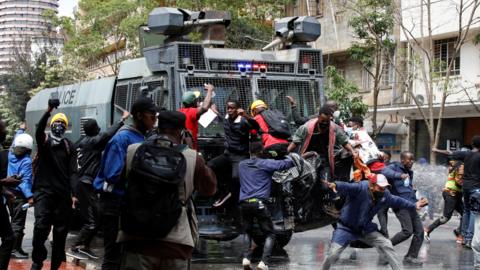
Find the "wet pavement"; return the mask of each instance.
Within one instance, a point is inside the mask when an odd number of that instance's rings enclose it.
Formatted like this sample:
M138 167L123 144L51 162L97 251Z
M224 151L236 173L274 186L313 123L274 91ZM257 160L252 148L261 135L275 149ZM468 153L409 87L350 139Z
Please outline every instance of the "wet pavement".
M296 233L283 252L274 254L269 269L293 270L320 269L327 253L333 227L328 226L323 228L301 233ZM472 251L456 244L452 230L458 226L459 218L454 216L450 222L440 227L432 233L430 243L424 242L419 256L425 262L423 267L418 269L457 269L468 270L473 269L473 255ZM241 269L241 263L242 235L231 242L202 241L198 251L192 263L192 270L220 270ZM375 249L357 249L357 260L349 260L350 248L345 251L340 260L332 269L355 269L359 270L382 269L390 269L389 267L377 265L378 255ZM33 212L29 210L28 221L24 243L24 249L31 254L31 245L33 221ZM86 268L91 269L99 269L99 261L82 261L77 268L72 263L65 265L62 269L74 270ZM27 260L12 260L9 269L14 270L28 270L31 262ZM411 240L406 241L395 247L398 256L401 261L408 249ZM398 232L400 227L398 222L394 215L390 214L389 219L389 230L391 234ZM94 251L101 253L101 241L96 238ZM68 241L72 240L75 235L71 234ZM46 262L44 269L50 269ZM431 221L427 220L424 224L428 225Z

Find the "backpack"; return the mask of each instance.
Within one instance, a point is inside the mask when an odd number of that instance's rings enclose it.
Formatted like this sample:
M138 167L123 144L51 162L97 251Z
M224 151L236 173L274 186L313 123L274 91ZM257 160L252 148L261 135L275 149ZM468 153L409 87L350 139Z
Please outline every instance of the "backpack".
M122 230L128 234L136 236L154 238L164 238L177 223L182 211L182 207L185 206L184 181L186 170L186 160L182 152L185 147L184 145L174 146L172 142L154 137L137 146L137 148L130 149L127 151L134 151L133 158L131 153L127 153L127 185L125 197L125 203L122 210L120 225ZM166 141L171 145L159 144L158 140Z
M286 118L280 111L276 110L264 110L261 114L268 126L268 134L272 135L274 137L283 139L287 139L291 136L289 124L287 119Z

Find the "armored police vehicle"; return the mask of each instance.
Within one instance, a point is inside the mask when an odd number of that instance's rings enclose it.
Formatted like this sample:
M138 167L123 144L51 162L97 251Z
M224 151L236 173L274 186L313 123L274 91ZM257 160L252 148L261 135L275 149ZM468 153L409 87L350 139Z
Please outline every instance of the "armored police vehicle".
M320 35L320 25L314 17L292 17L275 20L275 39L261 50L244 50L232 48L224 48L226 29L230 21L229 13L212 11L202 12L194 12L173 8L155 8L149 16L148 26L142 28L143 34L163 36L163 42L153 45L143 42L143 57L125 61L121 63L118 76L105 78L42 90L28 102L26 116L30 134L34 134L34 128L46 108L47 100L53 95L58 95L61 104L58 110L65 113L70 119L67 137L76 142L83 134L82 124L89 119L95 119L103 130L120 119L122 109L130 110L133 103L140 95L150 96L162 107L175 110L180 108L182 92L196 90L205 94L204 83L210 83L215 86L213 101L221 115L226 115L225 104L228 99L238 100L244 109L248 109L253 100L262 99L272 108L282 111L288 118L292 120L290 107L285 96L292 96L297 100L299 112L304 116L314 115L323 100L322 84L323 74L321 51L307 46L307 42L315 41ZM226 240L234 238L240 233L238 213L232 208L213 209L209 200L198 198L197 202L201 236L209 239ZM215 121L206 127L199 127L199 147L207 161L223 152L223 126ZM281 206L274 216L276 229L286 236L283 244L287 243L293 230L302 230L323 225L331 221L328 217L317 219L315 224L306 222L303 226L285 225L284 211ZM188 41L187 35L194 30L199 30L202 36L201 41L196 43Z

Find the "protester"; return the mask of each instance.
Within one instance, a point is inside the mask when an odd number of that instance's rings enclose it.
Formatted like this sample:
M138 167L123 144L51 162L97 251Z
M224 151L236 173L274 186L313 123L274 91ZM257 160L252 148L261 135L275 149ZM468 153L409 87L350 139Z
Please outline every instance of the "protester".
M349 181L350 168L343 168L343 171L335 171L335 158L343 148L344 149L351 154L356 155L357 153L348 142L348 139L342 129L337 125L331 121L332 111L326 107L322 107L318 117L309 121L300 127L295 133L291 143L288 148L289 153L293 151L298 147L301 155L307 152L314 151L320 156L321 164L318 174L321 180L337 181L335 180Z
M250 109L255 121L259 124L259 132L261 136L264 152L268 154L271 158L282 159L287 155L288 141L290 134L288 123L282 113L276 110L268 110L267 104L261 100L256 100L251 105Z
M358 151L360 160L367 165L382 158L382 153L378 149L375 143L370 136L367 131L363 126L363 118L359 117L351 117L348 122L348 126L351 130L351 134L349 140L350 145Z
M85 222L71 248L74 257L78 254L87 256L93 259L98 259L98 257L90 248L90 244L98 230L99 226L97 203L97 197L93 187L93 182L98 173L103 151L109 141L124 124L124 121L131 115L126 111L124 111L121 120L112 126L105 132L100 132L100 128L95 119L90 119L85 122L83 128L86 135L77 143L78 163L78 180L76 192L80 206L80 212Z
M464 163L463 190L464 211L463 218L463 228L465 229L464 238L464 245L468 248L472 248L474 252L474 268L480 268L480 219L479 215L480 211L480 150L480 135L475 135L472 139L473 151L456 151L454 152L436 149L433 149L434 152L445 154L449 154L451 159L463 161Z
M316 114L307 117L301 116L297 106L296 100L291 96L286 96L286 97L289 102L291 109L292 117L296 125L300 126L304 124L310 120L316 118L320 107L316 108ZM341 118L340 117L340 112L338 109L338 103L332 100L328 100L325 104L325 107L330 108L332 111L332 120L338 125L343 128L343 122Z
M282 160L266 159L262 156L263 151L261 142L252 142L250 145L250 159L242 161L239 165L240 187L240 195L239 199L244 227L246 234L244 240L244 256L242 263L244 269L251 269L252 252L251 243L251 236L254 230L255 219L261 232L265 237L265 241L261 260L256 269L267 270L269 261L273 247L275 243L275 234L273 230L273 224L270 212L268 208L272 182L272 176L277 171L289 169L294 166L293 161L289 158Z
M337 227L333 232L329 254L323 265L323 270L328 270L339 258L341 254L348 246L352 242L358 240L368 245L376 247L379 253L390 265L394 269L401 269L400 263L397 258L391 242L377 231L377 225L371 221L376 214L382 207L390 207L400 209L407 209L413 211L420 208L427 203L425 199L415 203L391 194L386 188L390 185L383 175L379 174L370 181L363 181L356 183L348 183L342 182L328 183L329 187L338 193L342 197L347 197L346 202L341 211L340 220Z
M185 92L182 96L182 103L183 107L178 110L186 115L186 121L185 126L187 130L191 132L192 137L193 149L198 150L198 133L199 125L198 121L203 114L206 113L212 104L214 86L210 84L205 84L206 95L204 101L200 104L199 100L201 93L198 91L189 91Z
M404 264L414 266L420 266L424 263L417 258L424 238L424 232L421 220L415 209L401 209L392 207L396 216L400 222L402 230L396 234L391 239L392 243L394 246L406 240L412 236L412 241L409 249L403 260ZM410 201L413 203L417 201L413 187L413 175L412 166L414 162L414 155L410 152L406 151L401 153L401 161L392 163L388 167L399 174L394 177L389 177L391 185L391 193Z
M442 195L444 200L444 204L443 215L437 219L425 229L425 239L430 242L430 235L434 229L448 222L451 218L454 211L456 211L461 215L463 215L463 210L462 191L464 168L463 162L459 161L451 160L449 163L448 173L448 177L443 190ZM461 228L461 221L457 229L454 229L454 233L457 239L457 243L462 243Z
M47 239L49 234L53 226L53 237L51 261L51 269L58 269L63 261L65 261L65 244L68 231L69 223L72 212L72 201L76 201L72 196L76 182L77 157L73 143L64 136L68 126L68 120L65 114L59 112L53 116L50 121L50 132L47 136L45 129L52 112L59 105L59 101L51 99L48 102L48 109L41 118L37 125L35 136L37 144L37 164L34 169L35 179L33 183L33 200L35 204L34 212L35 220L32 245L33 245L32 258L32 270L42 269L43 262L47 257L47 250L44 244Z
M195 211L191 198L193 191L196 190L208 196L214 195L216 188L216 177L206 165L200 154L182 144L182 130L185 126L185 115L175 111L161 111L158 116L158 135L149 138L146 142L130 145L127 154L127 181L128 185L125 210L121 218L129 217L125 223L122 222L119 240L123 246L122 262L120 269L167 269L172 270L189 269L193 250L197 241L198 228ZM152 218L153 223L161 226L150 226L134 218L142 215L141 211L145 211L152 217L154 213L160 215L160 219ZM155 179L155 182L179 180L171 186L176 190L162 190L162 184L154 185L150 182L146 183L145 179ZM171 208L171 194L179 195L173 201L180 206L178 217L168 212ZM150 160L144 155L136 155L137 151L147 152L153 155L164 157L168 156L172 158L165 163L163 158ZM158 170L147 165L148 176L142 175L144 161L159 162ZM173 220L170 227L163 226ZM147 228L140 231L132 228ZM165 237L154 237L163 233ZM174 162L180 156L178 163ZM179 166L181 170L174 170ZM168 174L169 178L163 178Z
M1 242L0 249L0 269L8 269L8 267L15 239L14 234L12 229L6 204L5 203L6 199L3 193L3 189L6 187L14 187L18 185L21 181L17 179L13 178L7 178L8 158L8 151L4 150L0 152L0 238ZM6 126L4 122L0 119L0 144L4 142L7 135Z
M104 256L102 266L102 270L118 269L120 262L120 246L116 242L118 232L120 211L121 211L122 199L125 192L125 178L120 176L124 169L127 147L132 144L143 142L145 134L153 128L156 122L156 118L157 108L150 98L140 97L132 106L131 112L133 119L133 125L123 125L107 144L100 163L98 174L93 183L95 190L100 193L99 208L102 224L104 243Z
M223 190L220 190L221 193L218 199L213 206L216 207L220 206L228 199L232 196L232 191L235 198L238 198L239 181L238 177L238 166L239 162L248 158L248 147L250 139L250 131L259 129L258 123L250 117L245 112L240 106L239 101L227 101L226 106L227 115L223 121L224 129L224 135L225 139L224 144L225 149L223 154L209 161L208 166L215 172L229 168L231 171L231 178L223 181L225 186Z
M33 146L33 138L24 132L24 126L18 130L13 142L13 147L9 153L8 174L9 177L18 177L21 181L20 185L9 190L15 197L9 205L9 210L11 218L12 228L15 236L15 240L12 253L12 258L19 259L24 259L28 258L28 254L22 248L27 212L23 207L26 204L33 206L32 179L32 161L30 156Z

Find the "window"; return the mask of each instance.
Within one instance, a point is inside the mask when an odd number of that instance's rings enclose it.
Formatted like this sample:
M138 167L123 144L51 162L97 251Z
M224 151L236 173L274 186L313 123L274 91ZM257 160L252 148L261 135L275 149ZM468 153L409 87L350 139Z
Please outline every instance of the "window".
M382 64L382 72L380 80L380 85L385 88L386 87L392 87L393 83L393 72L394 70L393 63L387 59L385 59Z
M366 69L364 68L362 68L362 88L358 90L361 92L369 92L371 91L370 82L370 75Z
M315 4L316 10L315 14L316 16L320 16L323 17L324 7L324 1L322 0L315 0Z
M434 41L434 71L437 72L440 76L445 77L447 73L450 62L453 61L453 64L451 70L450 75L460 75L460 53L454 57L455 51L455 45L457 41L457 38L449 38L451 39L438 40Z

